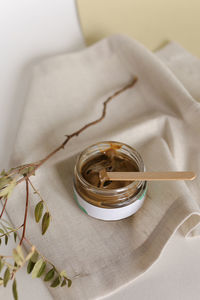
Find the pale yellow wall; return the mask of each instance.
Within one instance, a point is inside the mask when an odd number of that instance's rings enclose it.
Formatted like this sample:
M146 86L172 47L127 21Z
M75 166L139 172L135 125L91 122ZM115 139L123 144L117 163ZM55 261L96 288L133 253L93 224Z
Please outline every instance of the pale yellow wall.
M124 33L138 40L148 47L149 49L154 50L169 40L175 40L182 44L187 49L200 57L200 0L77 0L77 4L81 23L87 44L90 44L102 38L114 33Z

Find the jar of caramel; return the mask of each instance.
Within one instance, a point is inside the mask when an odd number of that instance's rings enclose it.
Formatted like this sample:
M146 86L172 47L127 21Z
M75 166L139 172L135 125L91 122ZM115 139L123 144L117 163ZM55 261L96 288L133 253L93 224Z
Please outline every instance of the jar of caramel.
M135 213L142 205L145 198L147 187L147 181L110 181L101 174L108 172L138 172L136 171L145 172L145 167L143 161L139 153L134 149L128 145L119 142L109 141L105 141L94 144L83 151L78 158L74 170L74 196L77 203L82 210L87 214L95 218L105 220L119 220L127 217Z

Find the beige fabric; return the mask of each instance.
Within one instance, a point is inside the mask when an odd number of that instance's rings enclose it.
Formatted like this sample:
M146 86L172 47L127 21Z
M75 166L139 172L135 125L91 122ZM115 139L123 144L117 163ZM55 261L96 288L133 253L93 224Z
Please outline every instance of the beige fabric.
M69 276L74 278L72 288L49 289L55 299L92 299L106 294L139 276L156 260L174 231L181 226L184 234L189 233L199 222L199 195L200 185L199 178L192 182L154 182L149 184L147 198L144 205L137 214L124 220L113 222L100 221L89 217L80 210L73 199L72 188L73 169L77 154L92 143L104 140L122 141L136 148L141 154L149 171L176 170L195 170L199 175L200 165L199 147L200 141L200 106L173 74L157 57L135 41L123 36L112 36L78 53L63 55L44 60L34 68L32 85L18 136L12 166L27 162L36 161L44 156L63 140L64 135L72 132L100 115L103 101L110 95L137 75L139 79L137 85L119 96L109 105L107 118L100 124L89 129L69 143L67 147L53 158L37 172L37 176L32 179L48 203L53 218L51 226L43 239L40 235L40 227L34 222L33 215L36 195L31 197L27 235L35 245L61 269L66 269ZM8 212L16 226L21 224L24 208L24 184L20 184L8 204Z
M171 70L175 75L181 81L184 86L196 100L200 102L200 88L199 84L200 80L200 59L196 57L187 51L177 43L173 41L169 43L164 47L155 53Z

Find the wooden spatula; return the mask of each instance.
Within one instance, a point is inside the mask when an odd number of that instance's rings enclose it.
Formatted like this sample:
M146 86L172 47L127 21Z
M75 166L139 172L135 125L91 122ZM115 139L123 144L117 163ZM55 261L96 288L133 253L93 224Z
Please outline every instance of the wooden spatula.
M109 180L114 181L157 181L182 180L193 180L196 176L195 172L189 171L185 171L183 172L107 172L107 176Z

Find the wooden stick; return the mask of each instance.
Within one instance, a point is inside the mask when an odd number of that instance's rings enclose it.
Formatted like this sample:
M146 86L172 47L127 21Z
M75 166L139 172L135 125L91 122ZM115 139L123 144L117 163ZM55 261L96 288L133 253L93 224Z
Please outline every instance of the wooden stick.
M196 176L197 175L193 172L189 171L186 171L182 172L107 172L107 176L109 180L114 181L158 181L165 180L163 181L176 180L193 180Z

